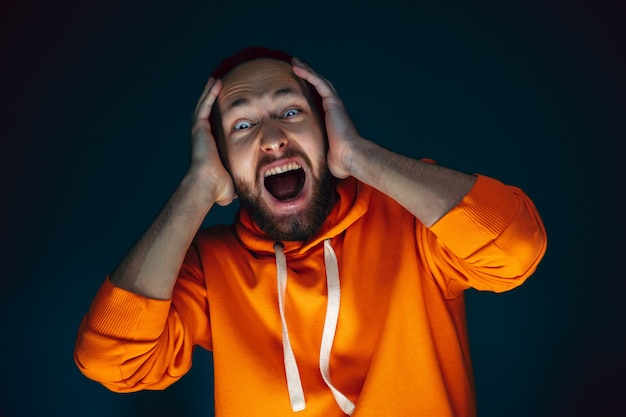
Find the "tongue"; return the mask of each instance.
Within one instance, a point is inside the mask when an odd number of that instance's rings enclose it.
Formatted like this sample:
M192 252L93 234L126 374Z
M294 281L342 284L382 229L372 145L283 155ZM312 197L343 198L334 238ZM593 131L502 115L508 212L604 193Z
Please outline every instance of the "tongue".
M278 200L288 200L297 197L300 193L304 184L304 172L302 168L297 170L289 171L281 174L273 175L265 178L264 183L267 190Z

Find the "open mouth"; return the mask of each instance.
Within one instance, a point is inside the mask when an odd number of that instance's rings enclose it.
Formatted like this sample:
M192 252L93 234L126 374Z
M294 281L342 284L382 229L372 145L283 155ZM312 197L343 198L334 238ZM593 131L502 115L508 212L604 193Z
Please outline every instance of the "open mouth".
M284 165L272 168L266 171L264 175L264 185L268 192L275 198L280 201L287 201L292 200L299 196L303 189L305 181L305 173L303 169L298 163L291 162Z

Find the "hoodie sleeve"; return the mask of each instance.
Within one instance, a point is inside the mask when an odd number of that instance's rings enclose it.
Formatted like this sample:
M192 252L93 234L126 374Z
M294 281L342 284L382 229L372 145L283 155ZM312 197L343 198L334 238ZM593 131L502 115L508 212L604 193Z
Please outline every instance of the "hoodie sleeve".
M82 373L89 378L99 382L114 392L131 392L146 389L163 389L175 382L190 369L194 345L199 344L207 349L211 348L209 315L203 276L196 249L192 246L187 255L176 284L172 300L158 300L147 298L114 286L107 278L100 288L80 325L74 353L75 362Z
M460 203L422 234L418 233L421 247L426 247L426 256L436 279L451 299L467 288L499 292L506 291L522 284L535 270L546 250L547 241L544 225L533 203L525 193L518 188L506 185L489 177L478 175L477 180L473 187Z

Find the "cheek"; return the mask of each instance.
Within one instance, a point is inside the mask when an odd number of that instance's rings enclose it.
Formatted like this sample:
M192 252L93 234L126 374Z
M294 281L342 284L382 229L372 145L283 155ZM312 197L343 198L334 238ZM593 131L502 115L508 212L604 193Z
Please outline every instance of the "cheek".
M247 181L252 181L256 175L255 176L256 162L253 157L253 152L248 147L242 146L232 146L227 149L226 168L228 169L232 176L236 176Z
M327 150L326 142L323 135L316 132L316 134L308 136L306 141L302 145L305 151L309 156L312 161L316 161L321 158L326 158L326 148Z
M296 126L292 132L298 137L300 146L311 156L318 154L325 154L326 144L325 136L322 131L321 127L316 123L309 122Z

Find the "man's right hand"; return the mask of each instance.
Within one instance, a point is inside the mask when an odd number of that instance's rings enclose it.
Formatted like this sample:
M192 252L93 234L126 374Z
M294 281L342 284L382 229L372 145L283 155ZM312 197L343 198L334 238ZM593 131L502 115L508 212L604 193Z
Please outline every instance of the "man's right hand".
M202 180L209 187L215 203L224 206L228 205L236 198L233 179L221 162L218 148L210 126L209 118L212 107L215 103L222 87L222 81L211 77L208 81L195 109L191 143L191 163L188 174L199 175Z
M194 113L191 147L191 161L188 173L181 181L159 214L146 231L112 272L109 278L114 285L150 298L165 300L171 298L176 280L187 251L204 218L215 202L221 205L230 204L235 197L233 180L221 161L216 142L211 132L209 121L211 109L216 100L222 85L220 80L209 79Z

